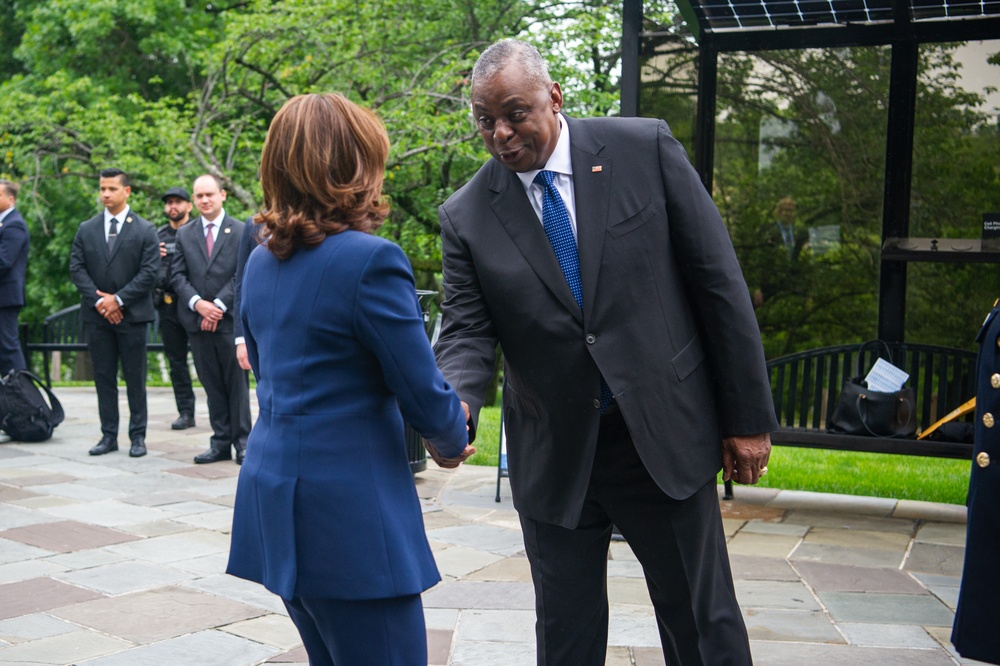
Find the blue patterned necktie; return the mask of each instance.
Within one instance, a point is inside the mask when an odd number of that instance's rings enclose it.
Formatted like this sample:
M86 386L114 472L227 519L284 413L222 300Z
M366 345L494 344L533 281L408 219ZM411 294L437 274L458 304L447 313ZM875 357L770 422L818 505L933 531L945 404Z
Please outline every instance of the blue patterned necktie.
M542 221L545 232L552 246L560 266L578 306L583 309L582 287L577 246L573 233L569 213L564 201L554 185L555 172L544 170L538 173L533 182L541 186L543 190L542 205ZM612 393L602 376L601 381L601 412L603 413L612 400Z
M553 183L556 173L551 171L540 171L533 181L543 188L542 208L542 220L545 232L554 250L556 257L578 306L583 309L582 288L577 247L573 234L569 213L561 196Z

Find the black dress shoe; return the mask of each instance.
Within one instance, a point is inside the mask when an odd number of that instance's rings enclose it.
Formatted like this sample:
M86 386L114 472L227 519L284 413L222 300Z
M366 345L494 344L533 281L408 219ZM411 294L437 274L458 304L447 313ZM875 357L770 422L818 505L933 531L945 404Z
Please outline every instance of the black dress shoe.
M235 459L237 465L242 465L245 457L245 450L241 450L237 449Z
M132 440L130 451L129 453L130 457L141 457L147 454L147 450L142 437L138 437Z
M171 429L176 430L182 430L188 428L195 427L195 421L193 415L189 414L181 414L171 425Z
M221 461L231 460L231 454L229 450L221 451L211 448L206 451L194 457L194 462L198 464L214 463Z
M103 437L100 442L89 450L89 455L101 455L118 450L118 446L116 441L109 437Z

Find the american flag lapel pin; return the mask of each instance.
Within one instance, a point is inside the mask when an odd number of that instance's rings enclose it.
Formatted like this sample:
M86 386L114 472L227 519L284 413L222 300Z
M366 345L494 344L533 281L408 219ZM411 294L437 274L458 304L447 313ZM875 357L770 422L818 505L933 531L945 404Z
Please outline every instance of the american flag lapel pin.
M602 172L603 168L603 166L599 165L595 166L592 166L591 170L593 174L594 173L598 173Z

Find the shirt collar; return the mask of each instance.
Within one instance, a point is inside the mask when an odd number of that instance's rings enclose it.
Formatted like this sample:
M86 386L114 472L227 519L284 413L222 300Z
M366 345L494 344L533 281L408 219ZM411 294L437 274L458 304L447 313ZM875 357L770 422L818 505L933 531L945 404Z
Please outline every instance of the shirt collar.
M532 185L537 174L542 170L547 170L572 177L572 171L569 130L565 117L559 114L560 130L556 147L543 168L525 172L518 172L517 175L523 184L526 190Z
M202 214L201 218L203 226L203 230L207 229L207 225L210 223L214 224L217 226L221 226L221 223L225 217L225 211L223 207L220 211L217 217L213 219L209 219Z
M0 211L0 222L1 222L15 209L15 205L10 207L2 211Z
M112 215L106 207L104 210L104 220L106 225L110 224L110 220L114 217L116 219L120 222L122 222L126 220L130 213L130 209L129 205L127 205L121 212L116 215Z

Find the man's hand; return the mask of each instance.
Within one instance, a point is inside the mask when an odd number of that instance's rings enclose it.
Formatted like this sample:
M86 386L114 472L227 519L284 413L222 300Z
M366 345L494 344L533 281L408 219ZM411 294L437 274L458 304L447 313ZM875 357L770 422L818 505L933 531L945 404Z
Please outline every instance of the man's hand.
M468 458L476 453L476 448L468 444L462 453L457 456L450 458L443 457L431 443L425 439L421 438L424 446L427 451L438 466L447 469L453 469L457 467Z
M251 370L251 366L249 361L247 349L245 343L236 344L236 356L239 366L244 370Z
M159 243L159 247L160 257L162 258L166 256L167 255L166 246L165 248L166 243L165 242L161 242Z
M771 446L770 437L768 433L756 435L724 438L722 445L723 481L732 480L742 484L756 484L763 475L767 473L767 467Z
M200 325L200 330L207 332L215 332L219 321L223 318L224 312L212 302L202 298L195 302L194 310L203 318Z
M95 307L102 316L110 323L115 325L121 322L123 318L123 313L119 304L114 294L110 294L97 290L97 295L101 298Z

